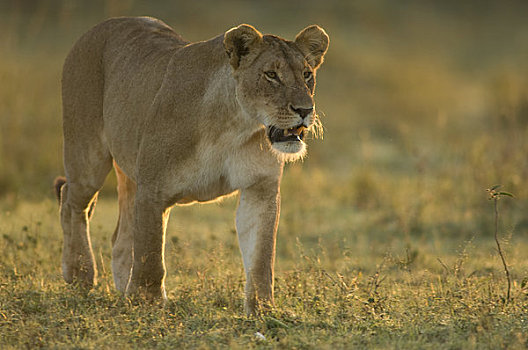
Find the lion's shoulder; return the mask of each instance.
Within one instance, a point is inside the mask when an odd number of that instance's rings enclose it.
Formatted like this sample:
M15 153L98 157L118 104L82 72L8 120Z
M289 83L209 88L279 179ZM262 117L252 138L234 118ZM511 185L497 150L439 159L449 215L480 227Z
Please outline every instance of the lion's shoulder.
M128 33L131 31L136 31L141 30L145 32L148 32L154 35L170 37L181 44L188 44L188 42L181 36L175 32L173 28L161 20L153 17L144 16L142 17L114 17L100 23L93 27L92 30L105 32L109 30L113 32L121 32Z

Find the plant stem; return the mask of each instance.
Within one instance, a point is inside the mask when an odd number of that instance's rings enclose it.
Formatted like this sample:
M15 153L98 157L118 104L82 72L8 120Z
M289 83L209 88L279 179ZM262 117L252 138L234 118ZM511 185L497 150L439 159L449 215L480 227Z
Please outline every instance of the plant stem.
M498 202L499 197L495 197L494 199L495 219L495 235L494 235L499 254L504 268L507 279L507 295L506 302L509 302L510 298L511 284L510 274L507 265L498 237L498 223L499 219Z

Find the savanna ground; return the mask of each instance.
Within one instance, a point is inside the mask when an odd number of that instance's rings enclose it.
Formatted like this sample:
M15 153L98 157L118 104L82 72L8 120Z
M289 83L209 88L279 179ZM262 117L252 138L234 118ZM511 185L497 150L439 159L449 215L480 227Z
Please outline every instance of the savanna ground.
M528 8L523 2L465 2L383 1L223 2L211 1L179 2L105 1L0 1L0 348L273 348L519 348L528 348L528 86L528 25L525 18ZM168 302L165 307L127 301L114 290L110 269L111 238L117 215L113 176L105 184L91 225L93 245L99 269L99 285L88 293L64 284L60 274L61 236L57 207L50 188L53 177L62 173L61 157L60 72L63 59L76 38L96 22L115 15L152 15L164 20L190 41L207 39L245 21L261 30L291 38L303 27L314 22L324 26L331 38L331 47L318 78L317 102L325 127L325 140L311 140L309 156L303 163L287 165L282 186L283 205L278 238L276 272L276 310L259 318L246 318L243 312L243 271L234 226L235 196L216 204L173 209L166 240ZM499 200L499 236L511 274L511 300L506 300L506 276L494 242L494 210L484 189L499 183L516 197Z

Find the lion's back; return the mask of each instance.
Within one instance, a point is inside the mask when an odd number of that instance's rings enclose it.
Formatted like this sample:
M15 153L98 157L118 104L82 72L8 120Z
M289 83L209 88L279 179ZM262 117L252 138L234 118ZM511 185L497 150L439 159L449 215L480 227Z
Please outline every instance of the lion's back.
M116 62L120 62L121 67L125 63L143 63L147 61L152 64L160 57L165 57L170 53L179 48L188 44L182 37L174 32L173 29L160 20L148 17L123 17L110 19L96 26L92 30L94 36L99 37L96 40L104 39L104 50L105 74L111 74L112 65L117 65ZM139 68L139 65L133 68Z
M109 90L108 84L115 80L122 80L126 77L131 77L138 74L148 74L152 78L153 71L142 73L146 69L153 68L158 71L163 71L172 53L179 48L188 44L182 37L177 34L167 25L161 21L150 17L120 17L107 20L95 26L85 33L75 44L66 59L63 69L63 86L67 89L73 88L80 83L84 83L92 79L99 78L105 82L105 90Z

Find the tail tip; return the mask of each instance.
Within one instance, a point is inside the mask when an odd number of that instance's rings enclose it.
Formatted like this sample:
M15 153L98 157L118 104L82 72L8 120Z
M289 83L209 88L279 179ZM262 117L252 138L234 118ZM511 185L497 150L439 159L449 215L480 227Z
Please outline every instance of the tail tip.
M62 186L66 183L66 178L62 176L58 176L54 181L54 185L53 185L55 192L56 197L59 202L60 202L61 198L61 190Z

